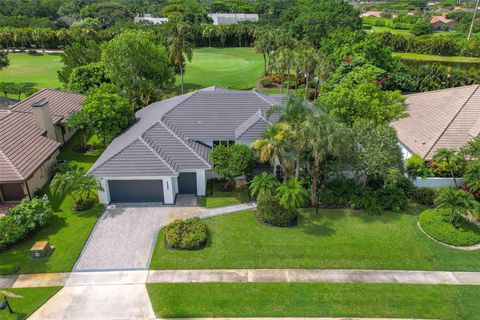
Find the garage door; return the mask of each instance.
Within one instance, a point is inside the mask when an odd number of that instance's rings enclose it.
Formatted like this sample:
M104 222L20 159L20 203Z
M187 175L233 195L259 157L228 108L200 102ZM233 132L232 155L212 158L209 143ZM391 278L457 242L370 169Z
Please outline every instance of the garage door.
M162 180L111 180L107 183L109 184L110 197L112 202L164 202L163 184Z
M179 193L182 194L197 194L197 186L196 173L180 173L178 179L179 189Z

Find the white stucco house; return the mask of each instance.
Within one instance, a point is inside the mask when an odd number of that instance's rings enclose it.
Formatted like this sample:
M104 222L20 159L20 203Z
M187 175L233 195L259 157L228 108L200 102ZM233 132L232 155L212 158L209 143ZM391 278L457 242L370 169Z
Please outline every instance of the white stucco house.
M122 202L161 202L167 204L174 204L177 194L193 194L201 196L206 194L206 180L214 176L210 159L210 152L214 145L240 143L249 145L260 137L271 121L275 121L275 116L267 120L264 115L271 107L282 103L283 95L268 95L255 91L244 91L228 90L216 87L211 87L154 103L136 112L137 122L113 141L90 169L89 174L95 176L104 191L99 191L99 199L101 203Z

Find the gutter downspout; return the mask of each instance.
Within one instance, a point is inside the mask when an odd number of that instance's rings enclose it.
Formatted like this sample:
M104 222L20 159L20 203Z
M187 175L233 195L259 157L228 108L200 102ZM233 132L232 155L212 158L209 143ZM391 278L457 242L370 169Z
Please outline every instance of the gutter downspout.
M26 186L29 199L33 199L32 198L28 184L28 182L26 179L25 184Z

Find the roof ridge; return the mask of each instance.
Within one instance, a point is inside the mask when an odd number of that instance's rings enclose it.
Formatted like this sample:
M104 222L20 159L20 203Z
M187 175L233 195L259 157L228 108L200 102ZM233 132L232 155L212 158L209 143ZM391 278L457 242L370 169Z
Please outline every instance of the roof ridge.
M256 90L252 90L256 95L266 102L272 106L276 106L277 104L273 102L265 96L262 94L261 94Z
M21 179L25 179L25 178L16 167L11 160L0 148L0 156L4 156L3 157L10 166Z
M139 137L138 140L144 144L150 151L166 165L172 172L176 174L178 173L164 158L150 146L143 138L144 137Z
M459 89L464 89L468 87L476 87L476 89L474 91L480 87L480 84L470 84L472 85L468 85L456 87L447 88L435 90L430 91L420 92L405 94L404 95L406 98L414 96L423 95L427 94L428 93L436 93L448 91L453 91Z
M452 119L451 119L445 127L444 129L438 137L434 142L427 152L425 156L426 157L428 156L438 142L443 136L452 123L455 121L461 112L473 96L479 89L480 87L480 85L477 85L477 87L469 96L465 101L463 104Z
M170 98L171 99L175 99L185 95L189 95L188 97L184 99L180 102L178 103L173 107L165 113L164 113L159 121L164 118L171 112L181 104L188 100L200 91L201 90L199 90L192 92L183 94L183 95L178 96ZM160 101L164 101L166 100L162 100ZM170 99L165 99L168 100Z
M172 130L161 120L160 120L157 122L161 125L171 134L185 146L196 156L209 167L211 167L211 165L192 148Z

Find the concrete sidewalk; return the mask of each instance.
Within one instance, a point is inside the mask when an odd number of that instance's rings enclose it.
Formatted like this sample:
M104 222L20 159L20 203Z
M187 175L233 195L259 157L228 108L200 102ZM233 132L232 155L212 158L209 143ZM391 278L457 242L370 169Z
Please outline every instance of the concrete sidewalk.
M441 285L439 284L462 285L480 285L480 272L421 271L395 270L360 270L338 269L232 269L216 270L150 270L81 272L66 273L21 275L17 277L7 276L0 276L0 284L4 287L18 288L56 286L90 286L113 285L123 285L153 283L169 283L228 282L319 282L342 283L392 283Z

